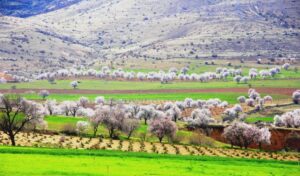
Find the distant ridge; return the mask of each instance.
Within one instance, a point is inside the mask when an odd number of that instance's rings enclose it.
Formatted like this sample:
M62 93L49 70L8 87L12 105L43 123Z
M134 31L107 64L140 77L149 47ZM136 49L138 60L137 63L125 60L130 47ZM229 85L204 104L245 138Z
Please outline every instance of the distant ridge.
M2 15L6 15L11 16L20 17L24 18L40 14L45 13L69 6L70 5L80 2L82 0L0 0L0 12Z

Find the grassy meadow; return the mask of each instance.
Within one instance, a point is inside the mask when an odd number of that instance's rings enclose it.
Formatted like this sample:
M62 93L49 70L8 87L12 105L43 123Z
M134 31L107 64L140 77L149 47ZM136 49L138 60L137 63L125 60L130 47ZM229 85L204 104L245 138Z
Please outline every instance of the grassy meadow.
M185 176L194 176L198 175L215 176L221 175L226 176L250 175L263 176L283 176L287 175L292 176L296 176L300 174L299 165L295 162L289 162L266 160L244 159L237 159L221 157L193 156L162 155L156 154L137 153L113 151L96 150L75 150L32 148L16 147L0 147L0 153L1 163L6 163L0 167L0 176L15 175L15 176L32 175L78 175L76 176L84 175L95 176L103 175L107 176L160 175Z
M58 101L59 102L68 100L72 101L76 101L81 97L83 96L89 98L89 100L93 101L96 97L101 95L102 96L107 100L112 99L117 100L121 100L130 102L139 101L137 102L146 101L183 101L186 97L191 98L196 100L199 99L206 100L214 98L218 98L223 101L227 101L228 103L233 104L238 103L236 99L240 96L246 96L246 94L240 93L227 92L225 93L210 92L204 93L206 92L202 93L158 93L140 94L136 93L132 94L80 94L51 94L46 98L49 99L54 99ZM22 97L33 100L42 100L42 98L36 93L28 93L26 94L22 94ZM273 100L285 99L289 99L290 97L289 96L274 94L269 94L275 99ZM267 94L262 94L260 95L264 96Z
M286 88L284 87L292 88L300 88L300 80L282 80L278 81L274 80L253 80L248 82L249 84L239 84L231 80L225 81L217 81L201 83L202 82L174 82L167 84L162 84L157 81L152 82L148 81L116 81L94 80L80 80L79 78L80 83L77 89L92 90L149 90L172 89L199 89L222 88L248 88L250 83L253 88L264 87ZM55 84L50 84L45 79L40 81L36 81L24 83L15 83L0 84L0 89L11 89L12 86L15 85L17 89L45 89L49 90L54 89L73 89L70 85L71 80L57 80Z

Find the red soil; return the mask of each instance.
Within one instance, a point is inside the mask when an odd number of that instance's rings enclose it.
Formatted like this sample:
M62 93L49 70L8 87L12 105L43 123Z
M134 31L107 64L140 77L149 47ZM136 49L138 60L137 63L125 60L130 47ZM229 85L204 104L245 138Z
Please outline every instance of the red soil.
M280 129L272 128L270 129L271 135L271 145L262 145L262 149L267 150L275 151L284 149L287 146L286 141L286 140L289 135L289 134L293 132L298 134L299 136L300 134L300 130L288 129ZM213 127L213 130L210 136L216 140L223 142L227 142L226 141L222 135L224 128L223 126L216 126L218 127ZM248 147L257 149L260 147L257 145L251 145ZM299 147L299 144L298 145Z

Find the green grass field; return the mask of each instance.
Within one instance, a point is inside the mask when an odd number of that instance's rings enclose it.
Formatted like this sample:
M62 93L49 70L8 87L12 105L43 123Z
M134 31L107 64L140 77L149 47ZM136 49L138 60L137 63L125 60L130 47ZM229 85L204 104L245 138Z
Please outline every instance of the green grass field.
M242 96L246 96L246 94L240 93L233 93L227 92L229 93L219 92L221 93L213 92L209 92L205 93L160 93L138 94L105 94L100 96L104 96L106 100L113 99L117 100L132 101L156 100L171 101L182 101L186 98L191 98L195 100L199 99L206 100L213 98L219 98L220 100L229 102L231 104L237 103L237 97ZM60 102L63 101L70 100L75 101L79 99L79 98L83 96L89 98L89 100L94 101L95 98L101 95L93 94L50 94L50 96L46 98L49 99L54 99ZM38 94L34 93L29 93L31 94L22 94L22 97L33 100L41 100L41 98ZM290 97L283 95L271 94L271 95L275 100L278 99L287 99ZM262 94L260 95L264 96L267 94Z
M259 121L266 122L273 122L274 117L249 117L248 119L247 117L245 121L248 123L254 123Z
M78 89L93 90L148 90L171 89L197 89L220 88L249 88L248 84L238 84L232 81L217 81L204 83L198 82L173 82L169 84L162 84L159 82L145 82L147 81L142 82L136 81L137 82L123 81L115 81L93 80L80 80L81 82L78 87ZM47 90L56 89L73 89L70 85L71 80L57 80L55 84L49 84L48 81L42 80L44 81L37 81L25 83L15 83L17 84L10 83L4 84L0 84L0 89L10 89L15 84L17 89L49 89ZM249 82L253 88L260 87L275 87L282 88L280 87L299 88L300 86L300 80L282 80L278 81L272 80L254 80Z
M196 73L199 74L207 72L215 72L217 67L222 67L231 68L226 65L226 62L222 63L224 64L219 63L218 65L204 65L204 63L203 63L199 65L199 61L191 60L190 61L190 69L188 72L188 74ZM279 78L283 79L288 78L300 78L300 73L294 71L294 67L293 67L288 70L286 70L282 69L280 74L275 75L275 78ZM256 63L254 67L254 65L250 66L246 65L241 65L241 67L243 75L248 75L250 68L257 68L259 72L261 70L268 69L266 70L276 67L273 65L257 65ZM152 72L156 72L160 71L159 69L139 68L140 69L135 68L135 69L130 68L126 68L125 71L141 72L145 73ZM169 67L165 69L162 69L163 71L168 72Z
M161 155L155 154L136 153L113 151L95 150L74 150L54 149L7 147L2 146L0 149L0 156L1 160L0 175L3 176L45 175L49 176L74 175L78 176L82 175L87 176L120 176L159 175L182 176L221 176L275 176L298 176L300 173L299 165L295 162L283 162L268 160L242 159L225 158L221 157L191 156Z

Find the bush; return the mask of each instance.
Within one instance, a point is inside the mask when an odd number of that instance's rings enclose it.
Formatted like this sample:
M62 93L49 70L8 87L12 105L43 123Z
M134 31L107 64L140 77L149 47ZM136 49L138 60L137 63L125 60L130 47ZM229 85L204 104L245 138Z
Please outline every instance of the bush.
M183 140L184 142L185 136L177 135L176 135L175 137L171 139L171 142L175 144L180 144Z
M141 132L139 135L139 137L142 142L145 141L146 141L147 135L147 133L145 132Z
M214 144L214 140L204 135L200 132L194 132L192 136L190 137L189 142L192 145L198 145L210 147L214 147L215 146Z
M65 124L62 128L61 132L67 135L77 135L77 133L76 126L73 124Z
M300 135L295 132L291 132L286 138L285 141L285 145L286 149L288 149L296 151L298 151L299 153L300 149Z

